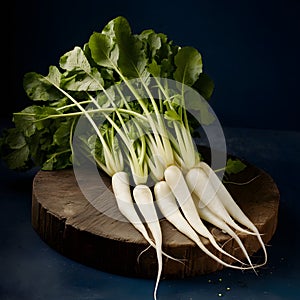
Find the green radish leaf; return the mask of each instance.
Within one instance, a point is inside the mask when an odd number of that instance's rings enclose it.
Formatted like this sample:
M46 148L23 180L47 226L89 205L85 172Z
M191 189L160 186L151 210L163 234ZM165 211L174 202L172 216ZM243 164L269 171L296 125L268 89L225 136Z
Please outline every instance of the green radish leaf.
M173 79L173 74L176 68L174 61L174 56L178 53L179 46L173 46L172 41L168 41L167 35L161 33L155 34L153 37L149 36L150 41L146 41L149 45L150 51L150 62L148 65L148 70L151 75L158 77L169 78ZM158 38L160 41L160 47L159 47Z
M144 74L147 63L146 53L143 48L144 46L143 42L136 36L132 34L130 26L127 20L123 17L117 17L108 24L106 28L103 32L109 32L111 35L113 31L114 38L119 50L118 68L121 70L122 75L128 78L136 78L141 76L141 74Z
M246 168L246 164L244 164L241 160L237 159L233 159L229 158L226 165L225 172L228 174L236 174L240 172Z
M60 151L62 152L57 152L52 154L48 156L46 161L42 164L42 170L55 170L64 169L71 166L71 151Z
M150 29L148 30L144 30L138 37L146 43L146 46L147 56L150 60L156 56L157 52L161 47L162 43L161 36L153 31L154 30Z
M38 106L34 105L35 106L29 106L27 107L19 113L15 113L13 117L13 120L17 128L21 131L22 131L25 137L29 137L34 134L36 130L41 130L39 129L47 128L47 124L49 123L49 120L41 120L49 116L57 115L58 113L56 109L49 107L42 106Z
M52 83L43 76L37 73L33 72L29 72L24 75L23 84L23 86L27 95L31 100L38 101L56 101L61 98L62 98L62 94L54 87ZM52 72L52 68L50 66L49 79L56 81L57 81L57 79ZM53 76L50 75L52 74Z
M73 121L71 118L65 121L61 122L58 128L54 133L53 137L53 141L52 145L56 145L61 146L68 145L68 144L70 140L70 136L71 126L73 122Z
M56 66L50 66L48 75L46 77L41 75L34 72L30 72L25 74L23 81L23 85L26 93L31 100L40 101L56 101L64 97L64 96L58 89L61 83L62 75Z
M62 79L61 86L65 89L71 91L94 91L103 90L104 81L101 75L97 69L93 68L94 69L91 69L90 73L78 72L72 76L67 76L66 78Z
M179 121L180 123L181 119L181 118L177 112L173 110L169 110L165 112L165 118L168 120L175 121Z
M83 71L88 74L91 73L91 67L83 51L80 47L76 46L74 49L64 54L60 59L59 63L61 68L68 71Z
M172 78L174 71L177 68L174 65L171 57L167 57L169 58L164 58L161 62L161 77L166 78Z
M65 89L73 91L95 91L103 89L104 81L100 73L96 68L92 68L88 60L83 51L80 47L75 47L73 50L68 52L60 58L60 67L68 71L68 72L64 74L65 78L62 82L62 85ZM70 77L68 76L70 73Z
M213 93L214 89L214 83L212 79L205 73L201 73L199 76L198 80L194 83L193 88L194 88L207 100L209 100L211 97Z
M62 75L59 70L56 66L51 66L49 68L49 72L48 74L45 78L48 82L57 87L59 87L61 81Z
M24 135L16 128L12 128L8 130L8 134L6 138L6 144L12 149L20 149L26 146L26 141Z
M91 55L94 61L100 66L106 67L109 68L114 69L117 64L118 54L117 48L115 47L116 51L112 51L114 47L114 42L113 44L112 38L102 33L94 32L91 36L89 40L89 48L91 52Z
M201 110L200 111L200 123L203 125L208 125L212 124L215 120L215 119L214 115L210 112L208 107L207 105L203 105Z
M29 164L30 167L32 165L29 163L30 159L29 153L30 155L30 153L28 145L24 145L24 146L11 152L5 156L4 155L3 159L7 165L10 169L18 170L27 169Z
M178 103L180 105L184 104L185 109L191 112L196 112L196 113L199 117L200 124L204 125L208 125L212 124L215 120L215 118L212 112L208 103L196 90L192 89L187 89L184 94L184 102L181 98L181 96L178 96L174 98Z
M0 140L0 151L2 155L3 160L10 169L14 169L21 170L29 168L30 164L29 149L24 136L22 132L21 132L16 128L10 128L4 130L3 134Z
M200 54L195 48L189 47L182 47L178 52L175 57L176 72L175 70L174 74L174 78L175 80L187 85L192 86L197 80L199 76L202 71L202 58Z
M151 60L153 61L149 64L148 65L147 69L150 74L155 77L159 77L161 73L161 68L157 63L155 60Z

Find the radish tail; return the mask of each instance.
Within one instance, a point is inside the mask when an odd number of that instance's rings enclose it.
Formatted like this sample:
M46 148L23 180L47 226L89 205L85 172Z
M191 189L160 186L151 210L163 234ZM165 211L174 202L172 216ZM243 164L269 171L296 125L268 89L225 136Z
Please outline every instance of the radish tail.
M158 265L157 277L154 292L154 299L156 299L157 292L160 279L162 271L162 264L163 266L162 257L162 234L160 225L156 210L154 204L151 189L146 185L137 185L133 190L133 195L134 199L137 204L139 209L145 220L145 221L151 232L155 242Z
M241 240L237 234L228 226L229 225L219 218L211 211L205 206L201 204L201 200L194 194L192 194L192 196L196 205L199 214L202 219L208 222L221 230L225 232L233 238L237 243L241 249L245 256L248 262L255 272L255 270L254 269L259 267L262 265L253 265L253 264L247 251Z
M223 204L226 209L234 219L235 219L241 224L253 231L262 247L265 256L264 265L267 261L267 253L265 245L257 228L249 218L247 217L234 200L222 182L218 177L215 172L211 169L209 165L204 162L200 162L198 167L202 168L207 175L217 191L217 195L218 195L220 200Z

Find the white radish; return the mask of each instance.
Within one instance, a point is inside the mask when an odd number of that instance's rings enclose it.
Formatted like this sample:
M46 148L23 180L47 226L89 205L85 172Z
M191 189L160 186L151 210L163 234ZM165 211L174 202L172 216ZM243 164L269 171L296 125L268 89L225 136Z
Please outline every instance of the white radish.
M135 209L133 200L131 194L129 182L129 175L125 172L116 172L112 177L112 187L116 200L119 209L123 216L142 234L145 239L152 247L156 248L155 243L151 239L144 225ZM169 258L178 261L180 259L176 259L163 252L164 255Z
M112 177L112 187L114 194L116 198L117 204L120 211L128 220L144 237L150 244L155 245L150 238L147 231L145 227L141 221L135 209L131 194L128 174L125 172L116 172Z
M223 204L226 209L230 214L233 218L255 233L261 245L264 252L265 258L264 264L267 262L267 253L265 245L257 228L239 207L222 182L216 174L207 163L201 161L198 166L206 173L209 178L209 180L216 190L216 192L220 200Z
M191 193L195 193L201 200L205 206L206 206L212 211L220 218L224 220L227 224L238 230L247 234L255 234L243 228L236 223L235 223L219 198L214 187L211 183L209 178L202 168L195 167L189 170L186 176L186 181L188 186Z
M209 232L200 219L197 210L191 197L191 194L186 183L182 173L180 169L176 165L171 165L165 169L164 176L165 176L165 180L169 186L172 192L177 200L180 207L186 219L190 222L192 227L201 235L205 237L209 237Z
M133 196L136 203L140 211L144 218L146 223L150 230L155 242L158 265L157 277L154 292L154 299L156 299L157 290L161 275L163 262L162 261L162 234L159 220L155 206L153 200L152 193L149 187L141 184L134 187L133 192Z
M235 260L238 260L228 253L219 246L212 235L204 224L199 216L198 211L196 207L191 194L184 177L180 169L177 166L173 165L166 168L165 173L165 180L167 184L170 188L175 197L176 198L185 217L192 228L201 235L209 240L216 249L217 249L222 253L227 255Z
M201 240L199 236L183 216L180 211L175 198L169 186L166 181L161 181L155 184L154 190L156 201L159 208L162 213L168 221L172 224L181 232L193 241L203 252L216 261L224 266L236 269L248 269L247 267L243 267L239 266L231 265L223 261L208 250L204 245ZM217 249L228 255L224 250ZM237 259L229 255L233 259L237 260Z

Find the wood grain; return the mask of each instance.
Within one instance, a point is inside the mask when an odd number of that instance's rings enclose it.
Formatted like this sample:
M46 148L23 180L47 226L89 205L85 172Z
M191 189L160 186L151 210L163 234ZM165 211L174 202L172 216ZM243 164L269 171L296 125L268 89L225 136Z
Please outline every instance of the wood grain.
M39 171L36 175L33 182L32 205L32 226L44 241L50 246L65 256L84 264L104 271L122 275L149 278L155 278L157 270L156 254L154 249L150 248L137 259L141 252L147 248L148 244L137 230L130 223L109 216L118 214L114 197L111 191L110 178L101 174L102 184L96 188L98 195L94 200L101 204L101 212L93 206L84 196L78 185L72 169L55 171ZM250 179L256 178L249 183L244 185L230 184L226 185L231 194L246 214L254 223L262 234L265 243L269 243L277 227L279 200L279 192L273 179L264 171L252 165L248 165L244 171L229 178L235 182L246 182ZM184 264L165 258L162 278L184 278L213 272L222 269L222 265L217 263L205 254L190 240L179 232L166 220L162 218L161 223L163 236L164 251L175 258L184 259ZM210 230L225 250L242 259L243 255L236 243L218 229L208 225ZM249 253L259 257L260 246L255 237L240 235ZM203 239L204 244L214 253L221 257L211 246L207 240ZM87 175L87 184L93 187L92 179Z

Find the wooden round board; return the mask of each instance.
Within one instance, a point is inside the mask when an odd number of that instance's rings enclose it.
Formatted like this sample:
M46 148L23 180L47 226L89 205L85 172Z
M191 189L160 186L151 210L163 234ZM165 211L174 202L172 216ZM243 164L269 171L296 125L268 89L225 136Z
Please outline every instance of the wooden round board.
M140 253L149 246L141 235L130 223L117 220L98 210L85 198L78 185L72 169L54 171L39 171L36 175L33 182L32 209L32 226L46 243L67 257L89 266L108 272L122 275L149 278L155 278L157 274L157 263L155 250L150 248L142 254ZM272 178L264 171L252 165L248 164L247 168L238 174L231 176L230 181L245 183L251 179L256 178L245 185L226 184L226 186L240 207L259 229L265 243L270 241L276 229L277 224L279 201L279 192ZM171 259L164 257L162 278L181 278L210 273L222 269L223 266L211 259L205 254L190 240L179 232L165 219L161 219L163 238L163 250L174 258L184 259L184 263L180 263ZM210 226L209 228L220 244L224 245L224 249L242 260L244 257L241 251L231 239L217 228ZM103 185L100 189L98 201L102 201L108 205L115 205L115 200L112 193L108 194L104 192L107 188L111 189L109 177L102 175ZM252 236L240 235L250 255L259 254L260 246L256 238ZM205 238L203 243L213 252L220 257Z

